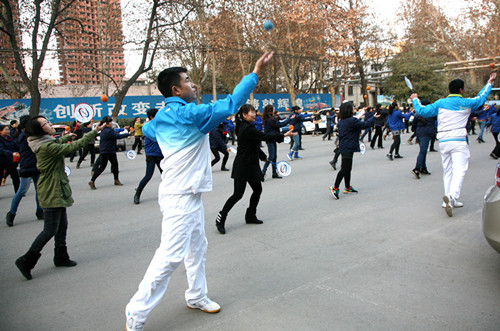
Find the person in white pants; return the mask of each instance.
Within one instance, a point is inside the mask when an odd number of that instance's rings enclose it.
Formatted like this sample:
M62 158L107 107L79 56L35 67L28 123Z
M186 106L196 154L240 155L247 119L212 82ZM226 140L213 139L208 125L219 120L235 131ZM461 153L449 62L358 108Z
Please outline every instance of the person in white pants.
M159 304L166 290L173 272L183 261L186 268L189 289L184 293L188 307L215 314L221 310L220 305L208 298L205 268L207 245L204 229L204 212L201 194L212 190L211 156L208 133L228 117L237 112L238 108L246 102L257 83L259 74L269 63L273 56L273 52L263 54L257 61L253 72L243 78L228 97L210 104L195 105L196 90L186 73L187 69L179 67L167 68L158 75L158 88L165 98L165 107L160 110L152 120L144 124L143 133L146 137L158 143L164 157L160 164L163 171L159 191L159 204L163 216L161 242L136 292L126 307L126 330L143 330L146 319L154 307Z
M438 131L437 138L439 141L439 148L442 159L444 188L443 205L448 216L452 218L453 212L453 208L464 206L458 199L460 196L462 183L467 170L470 154L467 137L466 125L471 112L477 109L485 103L491 91L492 83L496 77L496 72L492 72L487 83L475 98L463 98L465 87L464 81L460 79L455 79L449 83L449 88L450 94L447 98L441 99L432 104L426 106L422 106L417 94L413 93L411 97L413 104L416 113L424 117L430 117L437 116L438 120Z

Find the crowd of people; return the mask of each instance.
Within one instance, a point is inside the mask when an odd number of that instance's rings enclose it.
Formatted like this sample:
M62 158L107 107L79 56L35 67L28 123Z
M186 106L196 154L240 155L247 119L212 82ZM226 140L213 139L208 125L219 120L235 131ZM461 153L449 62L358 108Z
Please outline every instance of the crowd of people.
M94 191L96 180L110 163L115 185L120 186L116 140L133 135L138 154L145 150L146 170L135 191L132 203L140 204L141 193L154 174L155 166L160 170L162 180L159 186L159 203L162 216L161 241L137 290L125 308L127 330L141 330L149 314L163 297L172 274L183 261L185 265L188 282L185 298L188 307L211 313L220 312L221 306L208 297L205 270L207 243L205 235L202 193L212 190L212 167L221 161L221 171L231 171L234 187L233 193L222 206L215 221L217 232L225 235L227 217L233 207L243 196L247 183L253 191L244 217L246 224L263 224L256 214L267 171L271 166L273 179L282 179L276 168L278 143L290 138L289 161L300 160L299 151L303 150L301 137L303 122L309 120L315 123L314 136L319 136L320 113L304 114L299 106L293 107L287 116L283 116L270 104L264 108L262 116L252 105L244 104L258 82L258 76L269 64L273 56L272 51L259 58L252 73L244 77L228 97L210 104L195 105L197 91L185 68L173 67L162 71L158 77L158 88L165 98L166 106L159 110L150 108L145 121L137 117L127 133L113 127L113 119L106 115L92 130L92 122L77 125L72 132L58 137L51 123L44 116L24 117L8 126L0 125L0 168L3 178L11 177L15 194L6 217L6 224L12 228L20 202L33 182L35 189L35 216L44 222L44 228L34 240L26 253L14 262L24 278L29 279L45 245L54 237L54 264L59 267L73 267L78 264L69 258L66 240L68 221L66 209L74 203L65 169L65 156L69 155L71 161L80 153L76 166L77 170L90 152L92 173L88 186ZM454 208L464 206L459 200L462 182L468 167L469 153L469 135L475 134L476 120L480 127L477 143L485 143L484 133L489 129L495 140L495 147L489 156L496 159L500 156L500 108L485 103L497 74L493 73L486 85L474 99L463 98L464 82L458 79L449 83L450 96L433 103L419 99L417 94L411 94L412 106L402 107L395 102L387 107L378 106L355 109L351 102L343 102L338 111L330 108L325 114L327 125L323 139L334 140L337 146L331 164L335 171L337 160L341 157L341 167L330 190L335 199L339 199L340 185L344 181L344 194L359 193L350 183L354 153L366 148L362 140L367 136L371 149L384 149L383 142L391 134L392 143L386 156L390 162L404 157L400 154L401 134L414 132L408 143L415 137L420 147L412 173L418 179L423 175L430 175L426 163L427 150L434 150L434 141L438 139L443 169L444 192L442 206L451 218ZM94 141L100 133L99 157L95 159ZM232 149L237 152L231 169L226 166ZM263 149L262 140L267 144L267 155Z

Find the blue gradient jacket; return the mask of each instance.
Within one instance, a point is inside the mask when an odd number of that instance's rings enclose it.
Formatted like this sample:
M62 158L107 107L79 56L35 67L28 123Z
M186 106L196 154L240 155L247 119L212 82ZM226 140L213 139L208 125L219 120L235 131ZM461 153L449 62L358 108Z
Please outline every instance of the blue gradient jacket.
M428 117L437 116L438 120L438 131L437 138L440 142L455 141L466 141L467 135L466 125L471 111L477 109L483 105L489 96L492 87L490 83L487 83L475 98L464 98L459 94L450 94L447 98L441 99L427 106L422 106L418 98L413 99L413 105L416 113L424 117Z
M208 133L222 122L229 116L235 113L246 101L258 82L257 74L251 73L243 78L235 88L232 95L228 95L225 99L216 101L210 104L200 104L188 103L178 97L169 97L165 99L165 107L158 111L154 119L144 124L142 133L148 138L158 142L164 157L161 163L162 172L162 180L159 190L159 194L188 194L212 191L211 154Z

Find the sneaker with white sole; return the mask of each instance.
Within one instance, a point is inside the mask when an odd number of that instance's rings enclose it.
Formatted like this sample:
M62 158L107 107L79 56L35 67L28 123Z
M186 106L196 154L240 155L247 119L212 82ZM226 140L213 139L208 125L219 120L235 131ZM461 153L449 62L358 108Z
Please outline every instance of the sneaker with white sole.
M221 306L207 297L195 303L191 303L187 302L187 306L190 308L195 309L199 309L205 312L210 313L216 313L220 311L221 307Z
M448 216L451 217L453 216L453 212L452 211L454 207L454 200L451 196L447 195L443 195L443 200L445 204L445 210Z
M143 331L144 329L144 322L140 322L133 318L128 310L126 310L126 331Z
M462 202L456 201L455 200L454 207L455 208L459 208L463 207L464 204ZM442 204L442 208L446 208L446 204L444 201Z

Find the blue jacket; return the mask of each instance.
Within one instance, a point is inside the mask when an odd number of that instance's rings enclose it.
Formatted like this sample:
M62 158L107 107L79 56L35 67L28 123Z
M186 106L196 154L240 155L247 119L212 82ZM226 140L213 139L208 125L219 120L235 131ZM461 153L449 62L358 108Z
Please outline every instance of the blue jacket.
M12 154L19 151L18 145L12 137L8 136L5 138L1 136L0 137L0 164L9 164L7 165L13 164L13 156Z
M495 113L490 116L491 126L491 131L494 133L500 133L500 116Z
M375 121L375 117L371 117L368 121L361 121L354 117L350 117L345 119L340 119L338 123L339 141L339 149L340 153L360 152L359 143L359 138L361 130L371 127Z
M286 126L290 121L290 119L288 118L282 121L280 121L273 117L270 117L270 118L266 120L266 122L264 126L264 133L271 134L277 134L281 133L280 128Z
M19 171L20 177L30 177L35 175L40 174L36 166L37 161L35 153L31 149L28 144L27 138L25 132L26 131L22 131L16 140L19 147L20 158L19 167Z
M256 120L252 123L255 128L259 131L262 132L263 130L263 121L261 116L256 116Z
M414 131L418 138L419 137L432 137L436 132L436 123L437 117L433 117L425 118L420 115L416 115L413 120L412 125L412 131Z
M163 155L159 146L158 143L146 137L144 141L144 145L146 156L154 156L163 157Z
M99 152L102 154L116 154L116 150L117 146L116 144L116 140L119 139L125 138L129 136L129 133L125 133L119 134L115 132L113 128L111 128L105 127L100 133L100 137Z
M224 131L229 132L234 132L235 125L231 119L226 119L223 123L224 127Z
M300 129L302 125L302 122L311 118L312 115L304 115L293 112L292 112L289 117L290 121L290 124L294 126L293 132L299 132ZM290 117L294 115L296 116L293 118Z
M404 124L403 119L409 120L409 119L412 115L412 113L403 114L401 111L394 109L392 113L388 115L387 120L387 124L388 128L392 131L396 131L405 129L405 125Z
M224 138L222 130L218 127L217 127L210 131L209 136L210 148L222 150L227 150L228 148L224 141Z

